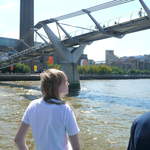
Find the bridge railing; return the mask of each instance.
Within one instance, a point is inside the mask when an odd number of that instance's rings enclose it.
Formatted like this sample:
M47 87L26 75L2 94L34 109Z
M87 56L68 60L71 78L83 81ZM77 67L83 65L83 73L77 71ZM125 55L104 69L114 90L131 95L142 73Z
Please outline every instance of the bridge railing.
M110 19L99 22L99 23L103 28L110 27L114 25L115 25L129 21L140 18L141 17L143 17L147 16L146 12L143 10L140 17L140 15L139 16L140 8L139 8L135 10L127 14L127 13L120 16L114 17L115 18L110 18ZM69 35L72 37L80 35L87 33L94 32L92 31L96 31L98 30L95 25L87 25L83 27L77 27L73 25L69 25L73 27L71 28L75 28L78 29L72 32L69 32ZM62 37L63 40L67 38L64 34Z
M10 61L12 61L22 56L24 56L32 53L33 52L39 51L39 50L44 48L49 45L46 44L44 43L42 44L41 44L37 46L26 49L20 52L14 54L10 56L8 56L8 58L4 60L0 60L0 64L3 63Z

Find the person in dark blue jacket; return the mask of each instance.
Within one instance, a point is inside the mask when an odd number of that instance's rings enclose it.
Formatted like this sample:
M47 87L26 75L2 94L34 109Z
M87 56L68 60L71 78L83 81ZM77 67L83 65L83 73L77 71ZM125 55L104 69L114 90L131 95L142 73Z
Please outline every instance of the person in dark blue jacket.
M135 119L131 127L131 130L130 137L127 150L150 150L150 112L148 112Z

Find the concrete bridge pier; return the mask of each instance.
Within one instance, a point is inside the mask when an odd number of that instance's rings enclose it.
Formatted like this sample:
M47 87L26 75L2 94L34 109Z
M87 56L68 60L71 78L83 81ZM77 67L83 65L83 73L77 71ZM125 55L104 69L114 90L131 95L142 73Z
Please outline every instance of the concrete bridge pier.
M60 64L63 71L66 73L69 80L69 84L70 90L73 89L80 89L79 74L77 70L77 64L75 63L63 63L61 64Z
M68 48L64 46L58 38L46 24L45 25L44 23L43 28L47 35L55 50L54 55L56 57L57 61L57 63L61 65L62 69L66 74L67 75L69 80L69 84L70 90L73 89L78 89L80 88L80 84L79 75L77 69L77 63L80 57L81 56L86 45L85 44L79 45L76 47L70 47Z

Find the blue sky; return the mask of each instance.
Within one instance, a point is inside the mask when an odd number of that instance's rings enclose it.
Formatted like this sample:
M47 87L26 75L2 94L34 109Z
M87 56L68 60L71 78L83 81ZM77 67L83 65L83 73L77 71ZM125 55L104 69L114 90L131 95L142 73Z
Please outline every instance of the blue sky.
M96 60L105 60L105 50L113 50L116 55L120 57L125 56L130 56L139 55L150 54L150 46L149 42L150 36L150 29L148 30L142 31L135 33L129 34L121 39L111 38L94 42L90 45L85 48L84 53L88 54L88 58ZM111 1L109 0L53 0L34 0L35 6L34 8L35 24L39 21L50 18L52 18L67 14L76 11L97 5L106 2ZM0 12L1 16L0 31L0 37L4 37L19 38L19 14L20 0L0 0ZM102 10L92 14L97 20L101 24L105 24L106 26L112 24L115 20L120 22L124 20L128 20L131 18L136 18L139 10L141 6L138 0L134 0L136 1L130 3L117 6L104 10ZM64 20L63 24L66 23L79 26L83 26L89 28L92 24L89 18L84 15L83 16L75 18L71 20ZM150 0L145 0L146 4L150 7ZM67 29L71 32L75 30L75 29Z

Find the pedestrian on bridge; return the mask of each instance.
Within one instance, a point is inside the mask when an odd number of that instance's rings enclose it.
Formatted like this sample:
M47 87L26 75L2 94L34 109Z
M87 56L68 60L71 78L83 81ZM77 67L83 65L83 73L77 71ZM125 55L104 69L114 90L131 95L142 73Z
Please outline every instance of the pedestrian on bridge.
M148 112L135 119L134 121L131 128L131 132L129 141L128 148L127 150L150 150L150 112Z
M32 134L35 142L36 148L36 150L72 150L70 149L76 150L80 150L79 140L78 136L79 130L74 113L68 104L64 103L66 102L61 99L67 94L68 94L68 85L69 85L67 77L64 72L61 71L56 69L49 69L41 73L41 89L43 97L32 101L27 108L22 118L22 122L20 127L16 135L15 140L17 146L19 150L28 150L28 148L25 142L25 137L30 126L32 130ZM70 145L69 147L69 143L71 143Z
M141 8L138 13L139 17L142 17L143 16L143 12L142 8Z

